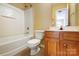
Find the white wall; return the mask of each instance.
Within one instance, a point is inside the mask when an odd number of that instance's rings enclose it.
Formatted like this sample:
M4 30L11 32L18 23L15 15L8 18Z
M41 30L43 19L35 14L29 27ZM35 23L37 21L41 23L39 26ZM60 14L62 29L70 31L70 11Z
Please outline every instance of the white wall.
M30 9L28 9L24 11L25 21L25 33L28 33L29 31L29 34L33 34L33 27L34 29L33 24L34 26L33 21L33 11L31 7ZM26 28L29 27L29 30Z
M0 4L0 7L2 6L2 7L4 7L4 8L0 8L0 10L2 12L2 15L0 14L0 37L11 36L13 35L23 34L24 33L24 11L20 10L21 9L16 8L8 4ZM6 16L8 14L8 16ZM6 8L4 9L4 8ZM2 9L2 10L1 9ZM11 12L10 12L11 11ZM12 14L12 15L11 14Z

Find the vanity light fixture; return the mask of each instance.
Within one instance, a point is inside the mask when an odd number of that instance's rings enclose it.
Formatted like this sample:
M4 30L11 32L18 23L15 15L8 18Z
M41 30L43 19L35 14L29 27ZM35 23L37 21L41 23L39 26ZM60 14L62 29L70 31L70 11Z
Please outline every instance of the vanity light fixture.
M32 6L32 4L31 3L25 4L27 3L24 3L24 7L27 8L31 8Z

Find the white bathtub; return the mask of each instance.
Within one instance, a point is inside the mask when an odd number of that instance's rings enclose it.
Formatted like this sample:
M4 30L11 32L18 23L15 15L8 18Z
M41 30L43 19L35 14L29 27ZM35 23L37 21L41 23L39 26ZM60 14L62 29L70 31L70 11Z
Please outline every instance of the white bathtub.
M25 48L27 48L27 41L33 37L33 35L30 35L26 34L28 35L21 34L23 35L12 36L8 37L4 37L0 38L0 55L4 55L9 56L7 55L11 56L14 55L20 51Z

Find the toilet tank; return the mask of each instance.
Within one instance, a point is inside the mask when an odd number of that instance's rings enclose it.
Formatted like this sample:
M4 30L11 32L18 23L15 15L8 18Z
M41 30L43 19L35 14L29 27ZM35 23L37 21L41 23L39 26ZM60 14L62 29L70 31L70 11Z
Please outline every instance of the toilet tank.
M43 38L44 34L44 30L36 30L35 33L35 37L36 39L40 39L41 40Z

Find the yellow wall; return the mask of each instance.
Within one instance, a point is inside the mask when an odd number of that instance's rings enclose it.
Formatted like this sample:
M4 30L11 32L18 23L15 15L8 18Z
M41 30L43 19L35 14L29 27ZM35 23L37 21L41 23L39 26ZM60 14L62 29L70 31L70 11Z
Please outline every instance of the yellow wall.
M56 10L63 8L67 8L67 4L65 3L55 3L57 4L52 4L52 24L55 25L56 15Z
M77 25L76 20L76 4L72 3L70 5L70 9L69 7L70 11L70 26L74 26Z
M40 29L45 29L49 27L50 25L51 27L51 4L42 3L40 4L33 4L34 17L34 28L35 30Z
M79 3L77 3L76 8L76 14L77 12L76 16L77 20L76 18L77 22L76 20L77 26L79 26Z
M76 3L71 3L70 6L70 25L73 26L79 26L79 4L78 3L74 4Z

